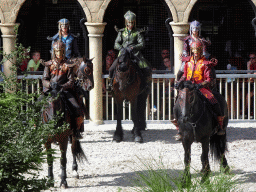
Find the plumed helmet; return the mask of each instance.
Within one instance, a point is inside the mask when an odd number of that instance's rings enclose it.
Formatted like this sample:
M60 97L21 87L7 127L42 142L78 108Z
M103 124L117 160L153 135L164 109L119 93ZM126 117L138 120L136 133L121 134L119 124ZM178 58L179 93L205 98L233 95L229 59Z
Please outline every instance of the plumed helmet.
M63 57L65 57L65 53L66 47L65 43L63 43L63 42L59 40L55 42L52 44L52 50L53 48L52 54L52 58L55 58L55 51L62 51Z
M135 21L136 19L136 14L129 10L129 11L126 12L124 16L125 20L130 21Z
M195 20L196 21L192 21L190 24L190 35L192 35L192 31L195 30L199 31L199 37L201 34L201 23Z
M69 30L70 28L70 21L68 19L64 18L62 20L61 18L58 22L58 26L59 30L61 27L61 25L65 25L69 26Z

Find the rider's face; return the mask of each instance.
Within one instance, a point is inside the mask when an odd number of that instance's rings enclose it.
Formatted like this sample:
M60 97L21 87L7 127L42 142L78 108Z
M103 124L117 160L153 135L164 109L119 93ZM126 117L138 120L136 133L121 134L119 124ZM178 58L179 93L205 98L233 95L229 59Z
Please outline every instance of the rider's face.
M68 24L61 24L61 29L63 32L67 32L68 30L68 26L69 28Z
M62 50L54 50L55 55L57 59L63 59L64 57L64 51Z
M192 27L192 34L196 36L199 36L199 27Z
M134 26L134 21L127 21L127 26L128 30L132 30L132 29Z

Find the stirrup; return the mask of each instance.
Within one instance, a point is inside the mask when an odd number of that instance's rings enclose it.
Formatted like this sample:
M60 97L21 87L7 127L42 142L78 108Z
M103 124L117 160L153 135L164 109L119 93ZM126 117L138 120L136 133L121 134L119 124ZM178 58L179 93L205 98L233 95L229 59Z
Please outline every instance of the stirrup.
M221 129L222 130L218 130L217 135L225 135L226 134L225 130Z
M80 132L77 132L75 137L76 137L77 140L83 139L83 137Z
M179 134L177 134L174 136L176 141L182 141L182 135L178 133Z
M177 127L178 127L178 123L177 119L174 119L170 121L176 126Z

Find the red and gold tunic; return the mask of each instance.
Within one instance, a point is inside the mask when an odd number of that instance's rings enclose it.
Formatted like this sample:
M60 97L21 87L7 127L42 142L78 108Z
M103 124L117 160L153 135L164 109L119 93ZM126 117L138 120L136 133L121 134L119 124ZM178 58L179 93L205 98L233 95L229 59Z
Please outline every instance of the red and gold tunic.
M204 84L210 84L213 80L213 78L211 74L211 68L213 65L213 63L205 59L205 57L200 58L196 63L193 57L188 57L188 58L185 64L184 70L183 79L191 81L196 84L203 83L204 81ZM217 103L217 101L212 93L211 89L210 88L206 86L207 87L200 88L200 92L213 104Z

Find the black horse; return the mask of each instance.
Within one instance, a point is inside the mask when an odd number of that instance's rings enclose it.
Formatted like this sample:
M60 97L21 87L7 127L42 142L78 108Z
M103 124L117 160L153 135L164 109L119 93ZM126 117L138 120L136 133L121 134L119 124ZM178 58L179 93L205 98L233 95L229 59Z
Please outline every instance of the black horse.
M76 139L75 134L74 136L74 131L71 127L71 115L69 110L65 110L68 108L65 98L65 94L60 90L59 96L54 98L50 97L48 101L49 105L45 106L42 115L43 119L43 123L49 122L49 121L54 119L57 112L64 113L63 117L57 121L57 126L62 126L64 122L68 123L69 127L63 132L49 137L45 144L46 150L51 150L51 143L55 142L55 141L59 143L59 147L61 152L61 157L60 161L61 165L61 183L60 185L63 189L68 187L66 179L67 178L66 171L66 165L67 161L66 154L69 136L72 136L72 144L71 149L73 156L73 163L72 167L73 173L75 178L79 178L77 171L78 167L76 159L80 160L78 161L86 160L86 157L80 144L80 141ZM80 95L86 91L92 90L94 85L93 78L93 67L92 60L80 58L76 60L73 72L76 77L76 87L73 91L80 92L76 95ZM53 181L53 159L51 155L47 154L48 172L48 178ZM83 126L83 121L77 126ZM78 101L79 105L81 103Z
M183 88L179 90L177 100L174 109L174 113L178 121L180 131L183 137L182 142L185 154L184 157L185 166L185 170L183 178L185 182L190 181L191 176L190 175L191 150L191 146L194 141L202 143L202 154L201 156L202 168L201 172L203 173L202 182L204 182L208 177L210 172L210 168L208 156L209 150L209 143L211 153L215 158L215 160L221 161L221 165L225 172L229 170L228 164L225 155L225 151L227 150L226 139L226 135L217 135L217 128L218 124L216 119L216 115L212 111L210 104L204 97L199 90L195 88L196 86L189 81L185 81L183 87ZM223 127L226 129L228 122L228 117L227 104L224 98L219 93L214 93L220 105L224 112L225 118L224 117Z
M114 97L117 108L117 123L116 130L113 137L113 141L120 142L123 140L123 132L121 122L122 118L123 106L123 100L131 102L131 111L132 119L134 126L132 132L135 136L134 141L140 143L144 142L141 134L141 130L145 130L146 126L145 115L146 101L150 88L143 88L142 83L143 75L139 68L135 62L132 53L128 52L127 49L123 48L120 55L117 59L118 63L115 70L114 75L112 95Z

